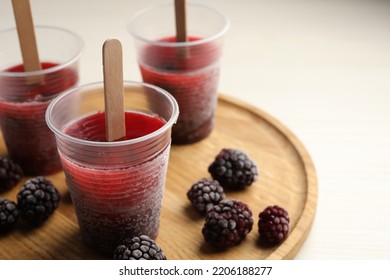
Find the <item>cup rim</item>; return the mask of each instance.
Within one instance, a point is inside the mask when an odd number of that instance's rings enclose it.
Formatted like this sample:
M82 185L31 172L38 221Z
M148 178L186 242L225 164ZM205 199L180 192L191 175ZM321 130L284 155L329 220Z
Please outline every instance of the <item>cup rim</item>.
M151 11L153 11L163 7L172 6L172 10L174 6L170 3L165 3L146 8L140 11L135 14L128 20L126 25L129 33L135 38L151 45L163 47L185 47L199 45L215 40L221 37L226 33L230 26L230 22L228 18L224 13L217 9L211 6L199 3L189 2L186 4L190 6L199 7L208 10L218 15L223 19L224 23L223 27L220 31L213 35L208 37L193 41L183 42L163 42L154 40L150 40L145 38L133 29L133 23L138 17Z
M72 64L79 59L84 51L85 47L85 43L81 36L74 32L68 29L56 26L44 25L34 25L34 28L42 30L45 29L60 31L68 34L74 37L79 44L79 50L76 55L75 55L66 61L55 66L45 69L35 71L21 72L9 72L0 70L0 76L7 77L27 77L39 75L43 75L58 71L67 67ZM0 30L0 34L13 31L11 32L17 31L16 27L13 27Z
M167 91L161 88L154 85L142 82L124 80L124 86L128 85L143 86L156 90L168 98L173 110L172 115L165 123L162 127L146 135L133 139L109 142L100 142L82 139L74 137L64 133L61 129L57 128L52 122L51 117L53 110L56 104L68 96L75 93L80 90L87 87L91 87L99 85L103 88L104 84L102 81L96 82L88 83L74 87L64 92L55 98L49 105L46 111L45 115L45 119L48 126L56 135L74 143L81 144L86 146L103 147L111 147L113 146L118 147L136 144L150 139L158 135L163 133L170 128L175 124L178 118L179 114L179 106L175 98Z

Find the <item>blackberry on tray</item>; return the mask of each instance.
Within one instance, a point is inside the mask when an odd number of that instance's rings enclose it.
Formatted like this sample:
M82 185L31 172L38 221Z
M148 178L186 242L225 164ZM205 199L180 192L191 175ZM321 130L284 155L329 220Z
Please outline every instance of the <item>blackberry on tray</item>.
M230 199L223 200L208 211L202 231L205 241L221 248L235 245L242 241L251 230L253 225L252 212L246 204L238 200Z
M114 254L114 259L119 260L165 260L167 259L162 250L156 243L153 239L146 235L140 235L142 236L130 238L126 240L115 249Z
M242 189L249 186L257 179L258 173L258 169L256 163L249 158L247 154L237 149L225 149L227 148L221 150L219 154L215 158L213 162L209 165L208 170L212 177L220 183L222 187L226 188L235 189Z
M191 186L190 190L187 192L187 196L193 206L201 213L205 213L215 205L225 198L224 190L220 185L218 181L210 179L203 178Z
M55 186L50 181L45 178L40 176L27 180L19 192L17 196L17 201L18 209L20 212L21 218L33 224L40 224L49 218L54 211L58 208L60 199L60 194Z
M272 205L265 208L259 215L258 229L260 241L265 245L276 245L281 243L287 238L289 231L289 225L290 219L287 211L281 207L276 205Z
M11 159L3 157L0 157L0 192L2 192L10 189L19 183L23 176L23 172L20 166L16 163L11 160Z
M9 229L11 227L16 223L19 218L19 213L18 211L15 203L7 199L4 199L0 198L0 232L3 230Z

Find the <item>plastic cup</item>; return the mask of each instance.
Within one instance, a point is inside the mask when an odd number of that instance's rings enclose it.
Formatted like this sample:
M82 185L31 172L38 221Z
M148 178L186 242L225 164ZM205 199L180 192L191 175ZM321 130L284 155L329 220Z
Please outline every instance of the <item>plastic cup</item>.
M188 144L202 140L212 132L214 115L217 104L217 94L220 71L220 60L222 51L224 35L229 28L229 21L220 11L204 5L188 3L187 8L187 30L188 38L187 42L176 42L174 5L170 4L162 5L143 10L132 17L128 22L127 27L134 40L143 81L163 88L172 94L178 102L180 109L180 114L177 124L173 129L173 144Z
M105 142L104 101L103 83L95 83L81 86L67 92L56 98L49 106L46 115L47 124L55 133L59 152L73 204L75 208L82 238L88 245L104 253L112 254L117 245L126 238L144 234L154 239L158 236L160 213L171 142L171 130L179 114L177 102L168 92L152 85L126 81L124 85L124 102L126 114L134 114L126 118L127 135L134 133L131 139L111 142ZM162 126L154 127L155 119L162 121ZM138 121L141 116L148 117L142 122Z
M61 165L56 146L55 138L47 126L45 120L45 112L52 99L64 91L76 85L79 79L79 61L84 45L82 39L73 32L60 28L48 26L36 26L35 29L42 70L36 71L24 72L18 37L16 29L8 29L0 32L0 125L9 157L18 163L26 175L47 175L61 170Z

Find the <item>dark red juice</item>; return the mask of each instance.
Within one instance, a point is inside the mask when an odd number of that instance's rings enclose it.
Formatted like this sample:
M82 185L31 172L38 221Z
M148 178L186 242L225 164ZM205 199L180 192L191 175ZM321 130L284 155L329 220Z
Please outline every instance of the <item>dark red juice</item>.
M198 141L208 136L212 129L214 113L217 103L217 91L219 76L219 65L220 49L218 45L209 42L181 48L157 45L149 46L142 52L139 63L142 76L144 82L156 85L166 90L174 96L179 105L180 111L180 115L176 124L173 128L172 135L173 144L185 144ZM161 42L175 42L176 37L169 37L158 40ZM189 40L194 42L203 39L199 37L189 37Z
M78 80L78 74L73 68L64 68L57 70L49 71L38 76L12 76L2 75L0 79L0 124L9 157L20 164L25 174L30 175L43 175L52 173L61 170L61 165L58 154L54 135L47 126L45 120L45 112L51 100L61 92L77 84ZM20 73L24 71L23 65L18 65L7 69L3 72ZM51 62L42 62L42 69L50 69L59 65Z
M156 238L158 233L160 212L163 189L165 182L166 164L170 146L166 146L158 154L151 158L133 165L127 164L116 166L122 161L126 161L126 150L122 154L115 149L107 156L107 163L98 166L93 163L93 159L83 163L73 161L65 155L61 155L67 182L76 211L82 237L87 244L100 251L112 254L113 250L123 239L143 234ZM97 142L105 142L105 113L97 113L77 121L63 130L65 134L81 139ZM152 133L162 127L166 123L161 118L135 112L126 112L126 139L135 139ZM78 157L85 152L85 156L93 157L94 153L86 150L78 151ZM142 157L144 147L140 145L139 152Z

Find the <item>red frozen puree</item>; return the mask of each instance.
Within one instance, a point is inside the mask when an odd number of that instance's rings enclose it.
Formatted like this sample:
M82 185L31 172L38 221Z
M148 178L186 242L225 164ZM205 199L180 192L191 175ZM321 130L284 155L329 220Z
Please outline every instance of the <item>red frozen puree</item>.
M29 84L24 81L18 85L10 84L8 85L12 93L12 88L19 87L17 90L26 90L23 94L26 98L22 100L18 100L18 102L39 101L43 100L46 97L63 91L73 86L78 80L78 74L73 70L69 68L65 68L60 70L49 73L43 76L43 81L38 84ZM21 64L9 68L4 71L6 72L24 72L24 66ZM58 66L58 63L46 62L42 62L41 65L42 70L43 70ZM7 83L5 82L3 86L7 87ZM8 89L6 88L1 90L4 91Z
M77 84L78 80L78 74L73 68L66 68L43 75L40 83L29 83L28 78L19 78L3 76L0 81L0 124L9 155L11 158L20 164L26 175L43 175L52 173L61 170L61 165L57 151L55 139L54 135L47 126L45 120L45 115L46 109L53 97L65 90ZM17 65L4 71L9 72L24 72L23 65ZM51 62L42 62L42 69L47 69L59 65Z
M179 104L180 112L177 124L173 128L173 143L178 144L183 144L195 142L205 137L211 132L213 124L213 118L217 100L217 90L219 75L219 67L218 62L220 54L220 48L211 42L203 44L191 46L187 48L178 49L165 46L153 46L147 47L141 55L140 64L140 69L144 82L153 84L166 90L173 95ZM162 42L176 42L176 37L169 37L159 40ZM189 41L196 41L202 39L199 37L189 37Z
M103 252L112 253L114 249L122 239L144 234L156 239L158 233L161 201L163 188L165 180L166 164L169 151L169 147L165 147L162 152L151 159L133 166L117 168L107 161L107 169L73 161L61 154L68 185L76 211L82 237L84 241L92 247ZM82 139L101 142L105 142L105 113L98 113L84 118L63 129L66 134ZM162 127L165 123L161 118L133 112L126 112L126 139L134 139L151 133ZM121 155L116 156L110 155L118 159ZM141 153L144 146L140 145Z
M65 132L66 134L80 139L98 142L106 142L105 115L104 111L90 116L86 117L79 121L74 123L70 126L66 128ZM149 134L157 130L162 127L165 123L161 118L139 113L131 112L127 111L129 112L125 112L126 132L126 136L124 140L128 140L138 138Z

